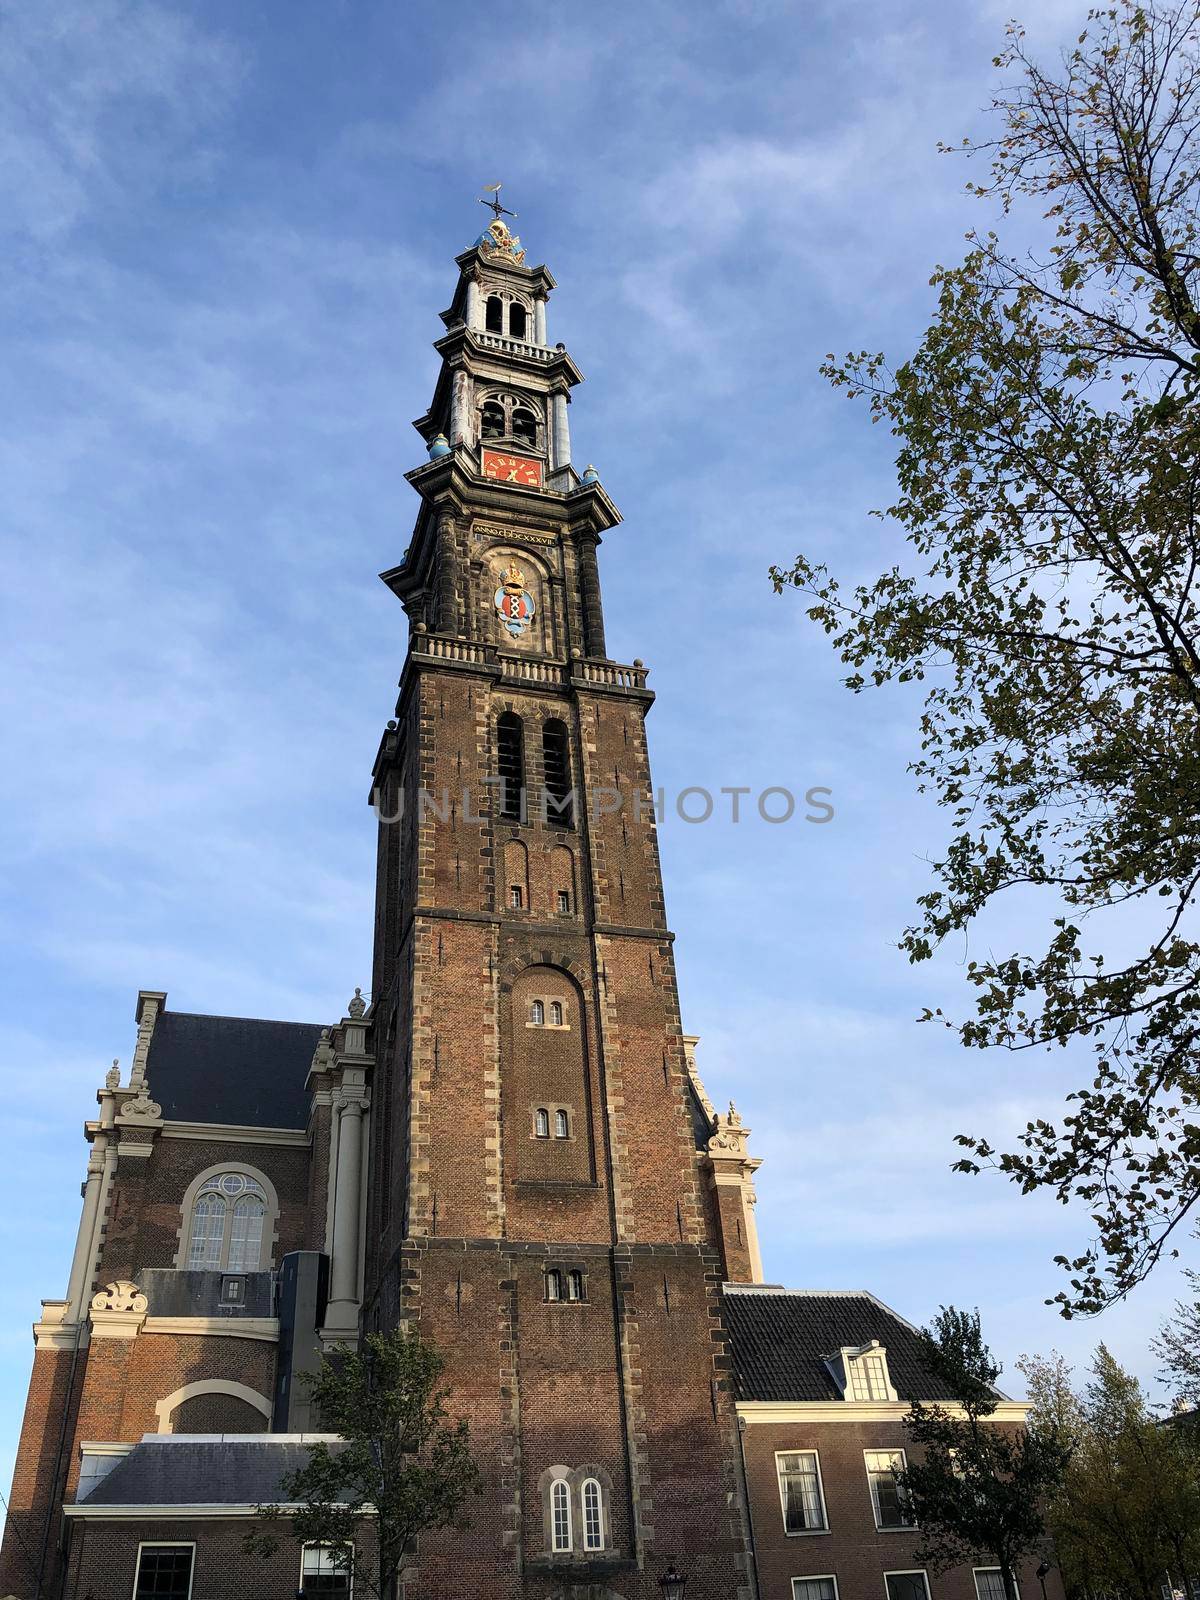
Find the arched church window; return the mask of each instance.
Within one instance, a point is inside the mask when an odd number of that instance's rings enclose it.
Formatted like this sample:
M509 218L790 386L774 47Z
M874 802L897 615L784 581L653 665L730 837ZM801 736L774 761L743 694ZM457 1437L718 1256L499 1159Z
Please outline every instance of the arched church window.
M559 1270L552 1268L547 1271L545 1276L547 1301L557 1302L562 1300L562 1278Z
M537 419L533 412L523 407L516 407L512 414L512 435L515 441L535 449L537 441Z
M588 1478L583 1483L581 1493L583 1517L583 1544L585 1550L601 1550L603 1545L602 1492L600 1483L594 1478Z
M187 1270L203 1270L241 1272L262 1270L267 1208L265 1190L257 1179L243 1172L227 1171L214 1174L203 1183L193 1199L188 1225L188 1240L184 1263Z
M550 1130L549 1115L547 1108L538 1108L535 1113L535 1135L539 1138L548 1138Z
M525 306L519 302L515 301L510 304L509 311L509 333L513 338L525 339L527 330L527 314Z
M487 401L482 408L482 438L487 439L494 439L503 437L505 433L505 415L503 406L498 401Z
M559 1109L555 1115L555 1138L564 1139L569 1137L569 1121L567 1111Z
M566 827L574 827L574 802L571 786L571 775L566 726L560 721L554 718L545 724L543 730L543 761L545 785L547 798L546 817L549 822Z
M544 1002L540 999L535 999L531 1002L530 1011L530 1023L536 1026L540 1026L544 1025L545 1017L545 1011Z
M524 782L523 727L521 718L510 712L503 712L497 720L497 775L500 780L500 815L504 820L520 821L522 814L522 791Z
M552 1001L550 1005L550 1023L554 1026L563 1026L564 1020L564 1010L561 1001Z
M502 334L504 330L503 323L503 303L499 296L489 296L486 303L485 318L485 327L487 331Z
M552 1549L556 1552L569 1552L572 1547L572 1538L570 1492L568 1483L562 1479L556 1479L551 1486L551 1511Z
M579 1302L584 1299L584 1277L582 1271L578 1269L571 1269L567 1275L567 1292L569 1301Z

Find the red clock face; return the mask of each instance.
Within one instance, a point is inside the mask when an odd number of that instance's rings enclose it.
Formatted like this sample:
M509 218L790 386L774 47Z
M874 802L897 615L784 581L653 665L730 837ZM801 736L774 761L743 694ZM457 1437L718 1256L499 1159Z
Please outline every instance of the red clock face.
M482 457L483 475L489 479L540 488L542 482L542 463L538 460L484 449Z

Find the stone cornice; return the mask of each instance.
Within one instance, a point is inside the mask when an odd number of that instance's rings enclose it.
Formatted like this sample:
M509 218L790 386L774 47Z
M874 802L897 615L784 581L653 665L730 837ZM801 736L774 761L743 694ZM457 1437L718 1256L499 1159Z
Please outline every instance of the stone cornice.
M765 1402L737 1401L736 1412L748 1424L902 1422L910 1408L907 1402L857 1402L849 1401L789 1402ZM999 1402L989 1421L995 1423L1024 1423L1029 1409L1023 1402ZM941 1405L951 1417L964 1417L963 1407L954 1402L926 1401L922 1403Z
M161 1128L161 1138L203 1141L305 1147L312 1143L308 1130L178 1121L165 1121Z
M278 1318L239 1317L229 1316L216 1317L194 1316L146 1316L141 1331L145 1334L219 1336L244 1338L255 1340L277 1342L280 1330Z

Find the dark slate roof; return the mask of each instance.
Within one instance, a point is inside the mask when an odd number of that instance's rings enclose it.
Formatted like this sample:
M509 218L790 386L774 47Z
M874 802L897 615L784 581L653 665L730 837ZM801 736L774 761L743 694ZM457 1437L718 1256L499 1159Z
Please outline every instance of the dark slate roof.
M688 1096L695 1146L698 1151L705 1151L713 1130L711 1119L702 1102L694 1082L689 1075L688 1082Z
M181 1435L145 1438L101 1479L82 1503L90 1506L269 1504L282 1500L282 1476L307 1464L310 1451L300 1436Z
M304 1129L309 1119L305 1080L322 1028L314 1024L192 1014L163 1010L156 1019L147 1062L147 1073L152 1099L162 1106L165 1119L251 1126Z
M840 1401L841 1395L822 1358L842 1348L860 1346L876 1338L886 1349L890 1379L902 1401L954 1399L947 1385L922 1370L918 1334L910 1324L866 1291L788 1291L773 1286L744 1288L726 1286L723 1299L731 1339L737 1399L749 1401Z

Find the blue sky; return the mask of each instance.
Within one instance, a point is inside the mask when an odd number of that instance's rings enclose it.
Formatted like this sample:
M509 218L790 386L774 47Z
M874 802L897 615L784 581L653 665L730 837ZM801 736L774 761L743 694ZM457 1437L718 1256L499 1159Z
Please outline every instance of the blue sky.
M867 513L890 498L892 442L816 373L825 351L912 348L931 309L930 268L957 256L980 208L961 194L966 168L934 150L980 124L1009 1L861 0L856 5L745 0L424 6L393 0L207 0L201 4L12 0L0 8L0 224L4 229L3 599L2 947L8 1119L0 1297L0 1449L17 1435L39 1298L64 1292L86 1156L79 1129L111 1057L130 1057L136 989L165 988L174 1008L327 1021L369 973L374 839L366 798L371 762L403 657L402 611L376 578L407 545L416 503L401 475L423 455L409 423L429 402L454 259L481 227L480 185L502 179L530 257L555 272L550 339L565 341L588 378L571 411L576 460L594 461L625 518L601 550L610 651L652 667L651 748L657 783L832 788L833 823L663 825L662 850L685 1012L713 1100L737 1099L762 1157L759 1212L768 1277L794 1286L867 1286L917 1321L943 1301L978 1305L1002 1358L1054 1345L1079 1358L1100 1336L1145 1375L1147 1340L1177 1288L1169 1270L1098 1324L1064 1324L1042 1302L1060 1286L1050 1257L1087 1237L1086 1219L949 1170L956 1131L1004 1132L1061 1102L1064 1063L971 1055L913 1019L926 1003L963 1009L962 946L914 971L894 947L945 826L906 775L917 706L898 692L853 699L796 598L774 598L765 571L803 548L853 576L891 563L896 536ZM1040 0L1030 36L1047 50L1078 33L1082 6ZM988 931L1005 948L1022 934L1022 907Z

